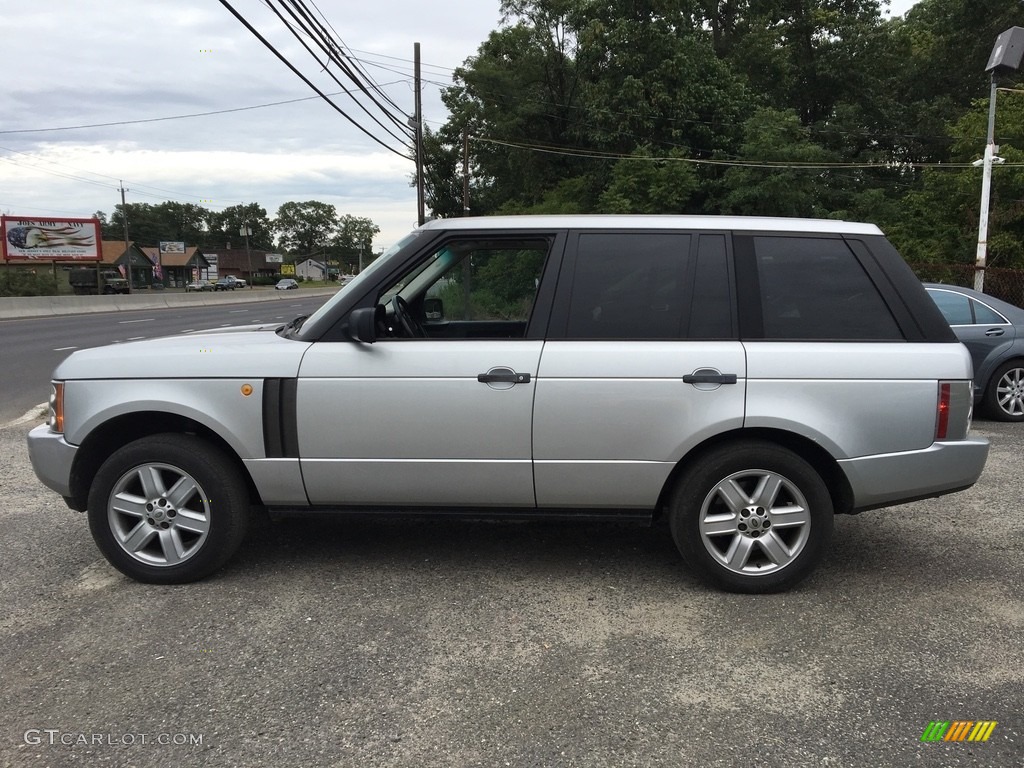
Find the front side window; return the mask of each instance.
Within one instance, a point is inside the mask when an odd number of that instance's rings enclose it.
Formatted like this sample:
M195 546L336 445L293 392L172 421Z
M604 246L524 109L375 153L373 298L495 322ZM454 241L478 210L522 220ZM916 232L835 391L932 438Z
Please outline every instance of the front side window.
M377 301L378 331L382 337L417 338L524 338L533 309L545 262L551 246L551 239L545 236L509 239L473 239L448 241L382 291Z
M874 284L846 243L840 239L810 237L754 236L753 240L762 302L764 338L776 340L904 340L903 334Z

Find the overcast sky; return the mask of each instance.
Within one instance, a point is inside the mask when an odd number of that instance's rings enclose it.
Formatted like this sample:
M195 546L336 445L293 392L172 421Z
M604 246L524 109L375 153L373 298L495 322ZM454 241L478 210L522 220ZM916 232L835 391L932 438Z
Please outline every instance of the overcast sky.
M243 202L260 202L272 217L282 202L317 200L335 205L339 213L368 217L382 229L375 246L385 248L416 225L415 191L409 185L413 164L376 144L321 100L293 74L217 0L51 0L35 3L1 0L5 33L0 52L0 211L7 215L77 217L112 211L120 200L119 183L123 179L128 202L155 203L170 199L196 203L215 210ZM499 23L499 0L383 0L367 3L307 0L308 7L319 10L374 80L407 115L413 112L412 68L413 42L421 42L424 118L435 129L447 118L438 95L452 74ZM333 93L340 90L260 0L229 0L230 4L321 89ZM166 121L155 118L244 108L298 99L303 102ZM900 16L915 0L893 0L889 12ZM359 110L341 96L335 101L355 118ZM401 151L399 142L377 129L376 134Z

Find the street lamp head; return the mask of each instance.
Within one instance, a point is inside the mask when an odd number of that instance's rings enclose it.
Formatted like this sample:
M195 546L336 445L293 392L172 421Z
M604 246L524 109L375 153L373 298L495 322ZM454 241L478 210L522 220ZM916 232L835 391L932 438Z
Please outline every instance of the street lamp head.
M1015 26L1008 29L1001 33L997 38L985 71L995 77L1008 74L1019 69L1024 55L1024 28Z

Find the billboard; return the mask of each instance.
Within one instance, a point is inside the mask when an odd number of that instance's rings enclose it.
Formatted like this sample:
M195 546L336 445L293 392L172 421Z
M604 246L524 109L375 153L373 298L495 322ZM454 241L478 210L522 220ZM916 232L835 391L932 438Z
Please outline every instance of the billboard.
M159 241L159 253L163 254L168 253L183 254L186 252L185 243L182 241Z
M96 218L67 218L57 219L33 217L1 216L0 221L0 245L4 260L58 261L99 261L102 255L100 223Z

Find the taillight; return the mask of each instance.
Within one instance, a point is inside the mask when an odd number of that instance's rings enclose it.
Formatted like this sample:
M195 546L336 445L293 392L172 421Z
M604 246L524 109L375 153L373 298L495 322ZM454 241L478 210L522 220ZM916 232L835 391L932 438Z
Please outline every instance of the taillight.
M48 423L51 430L58 433L63 433L64 429L64 382L53 382L51 386L51 392L49 402L49 406Z
M942 440L946 439L948 433L950 409L951 405L951 384L947 382L939 382L937 409L937 415L935 435L935 440Z

